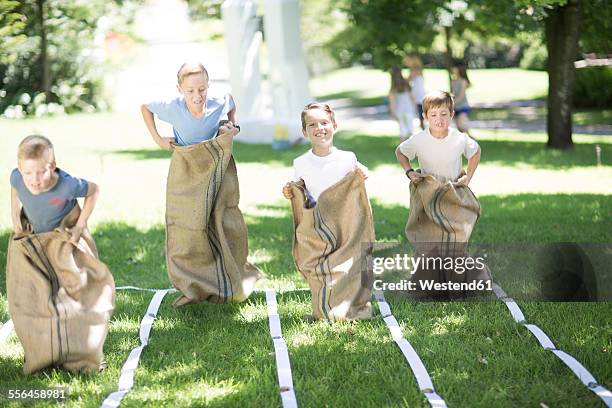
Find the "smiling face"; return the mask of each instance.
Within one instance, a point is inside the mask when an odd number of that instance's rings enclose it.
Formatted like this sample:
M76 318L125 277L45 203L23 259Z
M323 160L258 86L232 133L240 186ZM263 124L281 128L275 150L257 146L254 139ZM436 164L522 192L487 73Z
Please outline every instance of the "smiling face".
M179 91L185 98L188 109L192 112L202 112L205 106L208 88L208 77L203 73L196 74L185 76L182 81L178 86Z
M37 195L43 192L47 191L53 187L57 180L55 172L55 166L48 150L43 156L37 159L24 159L19 161L19 170L23 178L25 184L27 188L33 195Z
M425 119L429 122L430 133L434 136L446 136L448 131L449 126L455 112L451 112L447 106L442 105L440 106L436 106L430 107L424 115Z
M323 156L331 153L331 149L333 146L333 137L337 126L335 122L327 112L321 109L313 108L305 112L304 119L305 128L302 130L305 137L311 142L313 153Z

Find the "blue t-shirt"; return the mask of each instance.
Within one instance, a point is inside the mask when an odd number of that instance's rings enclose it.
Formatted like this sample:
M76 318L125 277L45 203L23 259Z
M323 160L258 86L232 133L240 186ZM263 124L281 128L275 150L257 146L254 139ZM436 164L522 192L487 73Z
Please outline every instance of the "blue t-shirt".
M234 105L232 98L229 94L217 94L209 89L207 96L205 114L200 118L196 118L188 111L185 99L182 96L168 101L154 101L147 104L147 108L162 120L172 125L175 138L177 144L183 146L196 144L206 140L212 139L217 133L219 128L219 122L227 118L227 114L233 109Z
M77 202L76 197L86 197L89 185L87 181L79 178L73 177L59 168L56 171L59 177L55 186L48 191L35 195L28 190L25 184L22 176L17 168L12 171L10 178L11 185L17 192L24 209L25 214L32 225L35 233L42 233L54 230L60 225L63 218L73 209Z

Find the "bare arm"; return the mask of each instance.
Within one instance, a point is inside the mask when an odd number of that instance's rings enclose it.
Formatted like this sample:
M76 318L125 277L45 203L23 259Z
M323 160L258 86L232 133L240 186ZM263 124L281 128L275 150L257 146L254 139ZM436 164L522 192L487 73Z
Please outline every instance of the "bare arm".
M23 232L20 218L20 214L22 206L20 201L16 190L11 186L11 218L13 226L14 233L19 233Z
M468 161L467 174L459 178L458 182L467 186L471 180L473 176L480 161L481 156L481 152L480 148Z
M229 95L234 105L232 109L228 112L227 117L228 115L228 120L221 120L218 135L224 134L228 132L232 134L232 137L236 136L240 131L239 127L235 127L237 118L236 111L237 111L235 101L234 103L233 96Z
M412 168L409 158L403 154L398 146L395 151L395 154L398 161L402 167L405 172ZM413 181L419 178L417 172L413 171L412 171L407 174L407 175L410 180Z
M396 110L396 97L394 92L390 92L388 96L389 102L389 108L390 114L393 118L397 119Z
M96 184L92 182L88 182L88 191L86 196L85 196L83 208L77 221L76 225L70 230L71 234L71 241L77 244L83 231L87 226L87 222L93 211L99 197L99 188Z
M228 120L229 120L234 124L238 123L237 122L237 111L236 104L232 96L230 94L230 97L232 101L234 106L233 107L228 113Z
M172 150L172 143L174 139L160 136L158 132L156 127L154 115L148 108L144 103L141 107L141 111L143 118L148 130L156 144L162 148L168 150Z
M283 196L287 199L291 199L293 198L293 194L290 181L284 185L282 190Z

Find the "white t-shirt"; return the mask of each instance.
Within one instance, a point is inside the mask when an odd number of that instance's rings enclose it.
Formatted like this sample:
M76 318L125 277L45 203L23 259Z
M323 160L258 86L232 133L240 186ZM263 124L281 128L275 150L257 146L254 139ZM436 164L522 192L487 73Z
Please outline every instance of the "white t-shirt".
M354 152L340 150L334 147L328 156L318 156L313 153L311 149L304 154L296 158L293 163L294 167L294 179L296 180L303 179L308 192L316 202L322 192L339 181L349 173L354 170L358 163Z
M475 140L453 128L449 128L449 133L444 139L438 139L433 137L428 128L413 135L408 139L399 145L400 152L412 161L417 156L419 165L423 173L433 175L439 180L443 182L450 180L454 181L459 177L462 167L462 155L468 159L478 152L479 146Z

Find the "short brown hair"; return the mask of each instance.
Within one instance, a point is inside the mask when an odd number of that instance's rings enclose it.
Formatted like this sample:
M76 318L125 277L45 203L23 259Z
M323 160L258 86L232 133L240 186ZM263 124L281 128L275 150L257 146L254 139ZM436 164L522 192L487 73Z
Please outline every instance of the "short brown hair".
M324 103L320 103L314 102L309 104L305 106L301 114L301 119L302 129L306 131L306 124L305 120L306 114L309 110L318 109L325 111L330 117L332 123L336 126L335 116L334 112L328 104Z
M438 90L427 93L422 102L424 114L427 114L428 110L432 108L444 107L448 108L451 113L454 109L454 101L453 97L450 93L445 91Z
M48 138L40 135L31 135L24 138L18 146L18 162L25 160L32 159L36 160L42 158L46 152L49 152L51 162L55 167L55 160L53 144Z
M208 72L202 63L186 63L188 62L182 64L177 73L177 80L179 85L183 83L184 78L191 75L201 74L205 74L207 81L209 78Z

